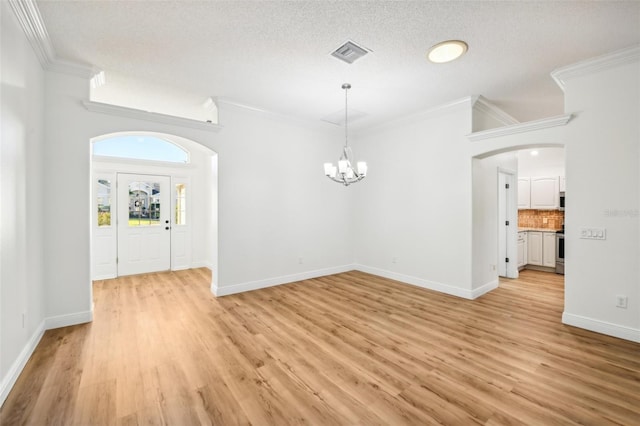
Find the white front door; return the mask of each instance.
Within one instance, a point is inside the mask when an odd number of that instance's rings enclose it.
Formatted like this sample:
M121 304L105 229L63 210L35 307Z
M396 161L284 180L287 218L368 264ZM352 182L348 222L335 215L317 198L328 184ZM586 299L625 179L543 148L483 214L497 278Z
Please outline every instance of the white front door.
M119 173L117 177L118 199L118 276L169 270L171 266L171 236L170 177Z

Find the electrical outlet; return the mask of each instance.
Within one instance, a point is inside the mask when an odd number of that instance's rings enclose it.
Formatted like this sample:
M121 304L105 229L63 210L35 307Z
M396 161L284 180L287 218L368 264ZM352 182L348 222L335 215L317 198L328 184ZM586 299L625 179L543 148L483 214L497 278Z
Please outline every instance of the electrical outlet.
M624 309L627 309L628 299L628 297L624 295L617 295L616 298L616 307Z
M393 257L392 259L392 263L396 264L398 259L396 258L398 257Z
M303 264L303 259L302 257L298 257L298 264Z

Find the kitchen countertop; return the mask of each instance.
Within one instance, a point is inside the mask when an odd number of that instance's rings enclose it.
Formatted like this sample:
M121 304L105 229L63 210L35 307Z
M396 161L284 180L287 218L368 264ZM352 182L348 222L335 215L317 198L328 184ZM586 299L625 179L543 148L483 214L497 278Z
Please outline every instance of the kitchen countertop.
M561 230L561 228L557 229L547 228L540 228L522 227L518 227L518 232L529 231L547 232L556 233L556 231Z

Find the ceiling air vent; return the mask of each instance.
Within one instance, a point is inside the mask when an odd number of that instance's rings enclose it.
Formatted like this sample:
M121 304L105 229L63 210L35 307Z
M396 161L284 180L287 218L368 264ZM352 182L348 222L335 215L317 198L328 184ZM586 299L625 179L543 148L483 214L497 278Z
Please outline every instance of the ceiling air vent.
M332 51L331 55L341 60L350 64L367 54L370 50L358 45L352 41L347 41L341 46L333 52Z

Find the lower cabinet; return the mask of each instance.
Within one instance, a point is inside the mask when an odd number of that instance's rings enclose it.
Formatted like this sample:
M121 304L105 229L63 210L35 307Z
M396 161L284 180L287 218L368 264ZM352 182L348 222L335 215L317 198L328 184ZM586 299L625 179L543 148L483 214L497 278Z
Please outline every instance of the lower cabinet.
M543 266L543 243L542 232L534 231L528 231L528 264L539 266Z
M527 258L528 258L527 254L528 250L527 237L527 232L525 231L523 232L519 232L518 235L517 245L518 249L517 266L519 269L525 266L528 262Z
M548 267L555 268L556 264L556 233L543 232L543 266Z
M547 267L551 268L555 268L555 244L556 236L554 232L528 231L526 232L520 232L518 238L518 267L520 267L520 255L521 245L526 244L526 257L523 257L524 264ZM527 243L521 242L520 234L525 234L526 242Z

